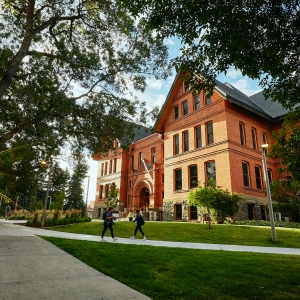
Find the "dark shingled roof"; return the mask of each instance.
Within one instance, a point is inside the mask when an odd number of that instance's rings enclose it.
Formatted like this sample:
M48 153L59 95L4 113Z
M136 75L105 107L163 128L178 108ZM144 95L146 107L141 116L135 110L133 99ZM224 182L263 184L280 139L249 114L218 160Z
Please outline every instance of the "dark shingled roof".
M135 135L133 140L132 143L133 143L146 137L152 134L151 129L147 128L147 127L136 125L136 127L134 127L134 131Z
M287 114L288 112L281 104L277 102L273 102L270 98L266 99L265 98L262 91L258 93L253 95L249 97L252 101L258 105L265 111L273 118L276 118L281 117Z
M284 116L288 113L288 110L284 109L282 105L277 102L274 102L270 99L265 99L262 91L258 93L249 97L228 83L222 83L216 80L216 90L222 94L227 101L234 103L247 109L266 118L271 121L275 121L280 118Z
M132 144L137 141L142 139L152 134L151 129L140 125L131 123L132 129L134 133L134 136L132 140L130 141L129 142L130 143ZM121 147L125 147L129 146L128 143L128 139L127 141L124 139L120 139L120 141Z

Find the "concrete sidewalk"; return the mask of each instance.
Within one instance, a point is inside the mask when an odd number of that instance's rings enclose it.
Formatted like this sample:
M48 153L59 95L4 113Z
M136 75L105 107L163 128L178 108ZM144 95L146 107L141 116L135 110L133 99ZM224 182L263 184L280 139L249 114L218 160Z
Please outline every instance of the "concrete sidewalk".
M150 298L107 276L99 272L48 242L38 237L24 226L15 225L10 221L0 220L0 300L35 300L46 299L65 300L69 299L76 300L82 300L87 299L91 300L134 299L145 300ZM43 230L40 234L45 236L47 230Z
M32 228L13 224L17 221L4 221L3 218L0 222L0 268L1 272L0 287L0 300L13 300L26 299L24 300L47 299L63 300L70 299L79 300L89 299L93 300L128 299L135 299L144 300L149 298L113 279L93 269L72 256L61 250L50 243L37 236L44 236L82 240L100 242L100 236L96 236L61 232L42 229ZM114 243L111 238L106 237L107 242L119 244L146 245L157 247L166 247L189 248L203 250L213 250L247 252L255 252L277 254L300 255L300 249L292 248L260 247L232 245L175 242L148 240L144 241L140 239L132 240L128 238L119 238Z

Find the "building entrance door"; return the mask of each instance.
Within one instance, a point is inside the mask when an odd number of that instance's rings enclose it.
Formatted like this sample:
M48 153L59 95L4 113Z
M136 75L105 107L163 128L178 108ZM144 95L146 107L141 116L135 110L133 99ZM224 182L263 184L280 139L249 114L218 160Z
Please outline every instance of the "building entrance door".
M140 192L139 199L140 207L148 207L149 205L149 189L147 187L143 187Z

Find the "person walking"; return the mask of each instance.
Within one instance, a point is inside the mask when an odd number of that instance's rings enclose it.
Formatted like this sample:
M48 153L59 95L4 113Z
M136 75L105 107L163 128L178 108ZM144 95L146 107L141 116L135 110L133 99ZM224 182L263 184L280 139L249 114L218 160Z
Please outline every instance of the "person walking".
M109 228L113 241L114 241L118 240L114 237L113 226L113 222L114 216L112 215L113 209L112 207L109 207L107 211L105 213L104 228L102 232L101 241L105 241L104 237L105 231L106 233L107 228Z
M135 220L131 221L134 222L136 222L136 227L134 232L134 236L132 237L131 238L131 239L135 239L135 237L137 233L138 229L140 231L143 236L143 240L147 240L147 239L142 229L142 227L145 223L141 214L140 215L140 210L136 210L136 215Z
M11 212L11 208L9 204L8 204L6 208L5 209L5 220L8 220Z

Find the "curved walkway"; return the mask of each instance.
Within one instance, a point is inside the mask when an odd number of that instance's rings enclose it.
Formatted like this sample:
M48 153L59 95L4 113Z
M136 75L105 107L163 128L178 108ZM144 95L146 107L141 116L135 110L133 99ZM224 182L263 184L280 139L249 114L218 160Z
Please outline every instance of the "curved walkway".
M132 240L128 238L118 238L117 236L117 241L112 241L111 237L105 237L106 242L117 243L121 244L144 245L163 247L184 248L207 250L221 250L225 251L246 252L254 252L274 254L300 255L300 248L287 248L273 247L251 246L220 244L193 243L189 242L175 242L169 241L147 240L138 239ZM21 230L31 234L39 236L43 236L63 238L70 239L91 241L100 242L100 236L88 235L63 232L47 230L43 229L19 226ZM8 221L14 223L16 221Z

